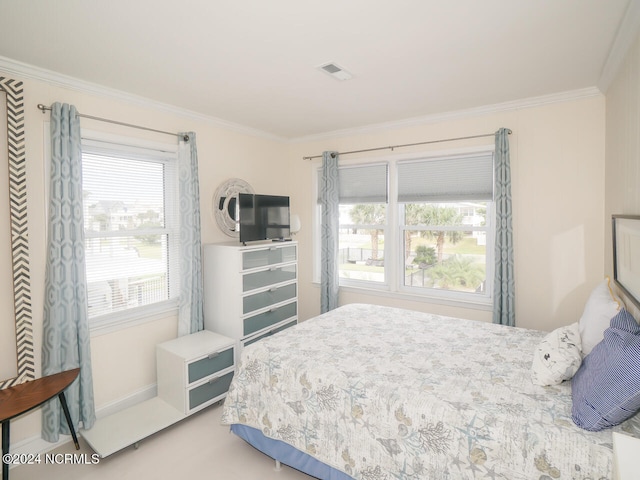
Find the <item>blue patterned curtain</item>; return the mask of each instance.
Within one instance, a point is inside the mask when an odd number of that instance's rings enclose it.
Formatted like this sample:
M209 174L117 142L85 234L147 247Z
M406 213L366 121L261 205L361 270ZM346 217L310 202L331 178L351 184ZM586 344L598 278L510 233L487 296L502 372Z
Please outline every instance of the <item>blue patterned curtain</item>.
M339 280L338 275L338 241L339 219L339 191L338 158L337 152L323 152L321 191L321 205L322 209L321 226L321 314L338 307Z
M79 367L81 368L79 376L65 392L72 421L76 429L80 421L85 429L93 427L95 416L87 304L83 212L81 139L79 119L75 107L55 102L51 110L51 167L47 259L45 277L45 297L43 326L42 371L44 376ZM43 439L57 443L60 433L70 434L60 403L56 398L43 406Z
M179 185L180 243L181 254L180 263L181 276L180 281L181 289L179 309L178 334L180 336L203 330L204 326L203 313L203 294L201 252L200 206L198 176L198 163L196 141L196 136L194 132L180 133L178 161Z
M502 128L495 133L495 197L496 219L495 265L493 323L515 326L515 300L514 257L512 219L510 157L508 136L511 130Z

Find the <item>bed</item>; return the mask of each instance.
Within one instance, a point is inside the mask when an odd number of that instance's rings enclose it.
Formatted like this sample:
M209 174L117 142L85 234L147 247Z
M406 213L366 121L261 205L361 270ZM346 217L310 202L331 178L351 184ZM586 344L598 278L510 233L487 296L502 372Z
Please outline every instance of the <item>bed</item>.
M638 415L613 428L593 433L577 427L571 419L571 382L545 387L531 383L532 354L546 333L374 305L350 304L319 316L245 348L223 407L222 421L237 434L273 458L316 477L326 479L508 479L611 479L613 466L612 432L618 431L640 436Z

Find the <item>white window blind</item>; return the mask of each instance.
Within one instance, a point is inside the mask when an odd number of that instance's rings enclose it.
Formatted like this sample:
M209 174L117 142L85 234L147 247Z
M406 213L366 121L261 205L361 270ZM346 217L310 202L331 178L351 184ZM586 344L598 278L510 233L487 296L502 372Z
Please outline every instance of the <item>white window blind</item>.
M178 296L178 245L179 239L176 194L176 162L175 153L118 145L83 141L83 195L85 230L86 267L90 319L112 313L166 301Z
M369 164L367 165L349 166L339 167L339 190L340 204L383 203L388 203L388 164ZM321 200L321 193L322 173L320 172L318 176L318 204Z
M398 162L398 201L406 203L460 201L465 200L493 200L493 152L479 155L437 158Z

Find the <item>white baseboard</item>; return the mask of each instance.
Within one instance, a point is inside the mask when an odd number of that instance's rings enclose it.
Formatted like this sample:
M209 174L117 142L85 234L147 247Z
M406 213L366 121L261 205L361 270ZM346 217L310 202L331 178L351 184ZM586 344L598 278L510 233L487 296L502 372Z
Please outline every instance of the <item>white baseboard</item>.
M40 436L36 436L25 439L15 444L10 445L10 453L15 454L33 455L46 453L60 446L72 441L72 437L69 435L59 435L59 441L54 443L46 441Z
M127 396L102 406L96 410L96 418L102 418L141 402L151 399L157 395L157 384L151 384ZM14 454L43 454L72 441L71 435L60 435L58 443L49 442L37 435L23 440L14 444L10 445L10 452ZM78 434L82 435L81 430Z
M138 390L127 396L104 405L96 410L96 417L99 419L107 416L124 409L157 396L157 384L151 384Z

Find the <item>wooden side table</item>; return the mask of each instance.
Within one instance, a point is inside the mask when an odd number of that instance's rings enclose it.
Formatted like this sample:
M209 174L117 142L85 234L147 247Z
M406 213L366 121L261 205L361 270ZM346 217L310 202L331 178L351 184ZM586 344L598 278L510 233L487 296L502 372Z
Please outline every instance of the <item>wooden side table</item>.
M73 426L63 391L75 380L81 368L74 369L51 375L10 387L0 391L0 420L2 424L2 450L3 458L2 471L4 480L8 480L9 466L4 460L4 455L9 453L10 433L10 420L39 406L57 395L61 403L76 449L79 449L78 439Z

